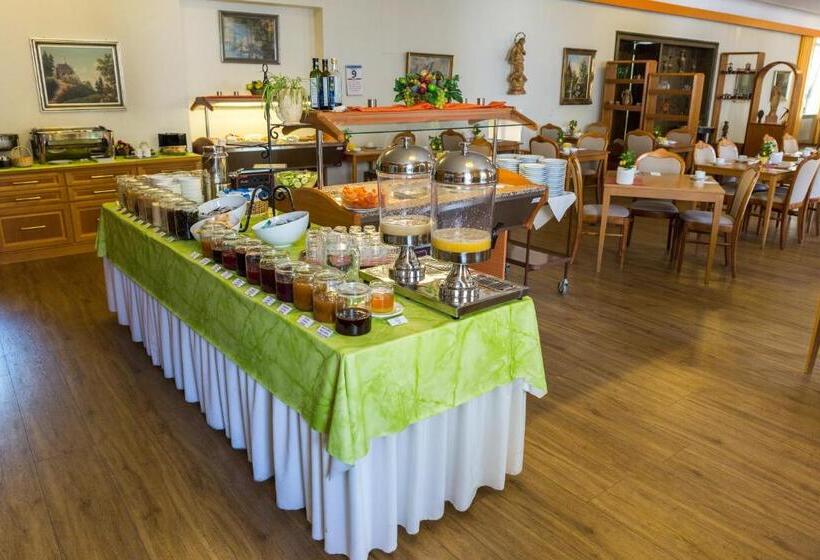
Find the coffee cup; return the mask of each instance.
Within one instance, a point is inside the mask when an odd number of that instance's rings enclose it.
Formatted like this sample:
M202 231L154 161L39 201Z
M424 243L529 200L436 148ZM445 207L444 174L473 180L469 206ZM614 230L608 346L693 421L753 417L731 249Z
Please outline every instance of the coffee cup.
M704 170L696 170L694 174L694 179L697 181L704 181L706 177L706 174Z

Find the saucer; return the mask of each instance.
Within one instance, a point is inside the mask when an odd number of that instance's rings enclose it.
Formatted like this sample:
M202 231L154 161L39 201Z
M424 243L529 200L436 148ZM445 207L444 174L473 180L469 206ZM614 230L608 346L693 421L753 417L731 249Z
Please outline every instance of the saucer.
M404 306L400 303L396 302L392 311L387 313L379 313L373 312L371 313L372 317L380 319L385 319L393 317L401 314L404 310Z

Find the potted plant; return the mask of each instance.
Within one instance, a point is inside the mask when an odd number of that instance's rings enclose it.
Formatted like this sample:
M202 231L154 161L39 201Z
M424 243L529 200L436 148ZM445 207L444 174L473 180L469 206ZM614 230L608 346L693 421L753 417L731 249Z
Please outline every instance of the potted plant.
M616 184L629 185L634 184L636 158L634 152L630 150L625 150L620 157L619 164L616 175Z
M761 162L764 166L767 163L771 155L775 152L776 148L775 142L771 141L764 141L760 149L758 154Z
M434 155L438 156L438 154L443 153L443 141L440 135L433 135L435 136L430 136L429 141L429 146Z
M574 119L569 121L568 126L568 130L569 136L575 136L575 132L577 128L578 125L577 120L574 120Z
M266 111L275 103L275 112L284 125L300 123L305 100L307 96L301 78L289 78L283 75L275 75L262 85L262 95Z
M480 128L477 124L473 126L472 130L473 140L483 138L483 133Z

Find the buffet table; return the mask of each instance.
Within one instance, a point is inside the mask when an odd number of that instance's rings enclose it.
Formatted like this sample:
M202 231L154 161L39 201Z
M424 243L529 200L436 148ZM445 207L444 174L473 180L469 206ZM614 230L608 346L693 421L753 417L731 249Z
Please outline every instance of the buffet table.
M396 326L376 320L370 334L352 339L322 329L263 293L255 293L237 277L218 271L198 253L198 242L171 241L108 203L102 210L97 253L104 258L109 307L131 331L133 340L143 342L153 361L183 391L187 402L198 402L211 428L224 429L233 447L247 450L255 481L274 477L278 507L305 510L315 539L325 539L325 551L363 560L374 547L390 552L396 548L398 524L415 534L421 520L441 518L446 500L460 510L467 509L480 486L503 489L505 475L521 472L523 457L525 392L543 397L546 385L534 307L530 298L511 302L456 320L404 299L406 323Z

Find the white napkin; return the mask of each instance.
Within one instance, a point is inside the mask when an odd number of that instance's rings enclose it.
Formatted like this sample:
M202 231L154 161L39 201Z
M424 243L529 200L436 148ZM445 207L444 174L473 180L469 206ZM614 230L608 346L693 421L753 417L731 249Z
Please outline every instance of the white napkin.
M549 197L547 204L540 209L536 215L533 223L534 229L539 229L554 218L560 222L567 210L572 207L576 200L576 194L567 191L566 193L555 197Z

